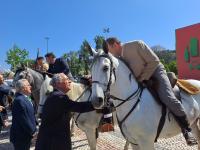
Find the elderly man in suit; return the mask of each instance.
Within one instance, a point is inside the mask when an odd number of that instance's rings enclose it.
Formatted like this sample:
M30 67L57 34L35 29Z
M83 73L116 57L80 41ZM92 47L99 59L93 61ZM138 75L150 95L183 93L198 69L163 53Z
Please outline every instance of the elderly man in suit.
M10 141L13 143L14 147L15 150L30 150L31 140L35 134L36 130L36 123L35 114L34 110L33 105L30 98L29 97L31 94L31 87L29 83L26 79L21 79L17 81L15 86L16 90L16 93L12 108L12 123L10 131Z
M111 53L116 57L122 57L129 65L138 81L141 82L145 82L149 80L150 78L155 79L157 83L158 81L158 86L156 89L161 101L167 106L169 110L173 113L181 128L184 136L188 145L193 145L197 144L197 141L192 134L191 129L189 125L185 111L183 106L179 100L177 100L174 94L168 78L166 72L165 68L151 48L146 45L143 41L134 41L128 42L122 45L120 41L116 38L115 37L111 37L106 40L109 51Z
M34 150L71 150L72 148L71 144L70 129L70 124L71 112L80 112L80 113L92 111L94 110L93 105L89 102L75 102L69 99L69 98L66 94L70 89L71 80L63 73L59 73L54 75L50 83L53 86L54 90L47 98L44 105L42 116L42 120L38 135L37 141L36 144L36 149Z

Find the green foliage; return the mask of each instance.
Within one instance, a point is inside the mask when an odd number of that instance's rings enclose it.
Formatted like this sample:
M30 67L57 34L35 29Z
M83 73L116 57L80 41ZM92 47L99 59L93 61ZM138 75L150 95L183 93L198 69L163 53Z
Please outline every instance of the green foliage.
M94 39L94 40L96 44L96 49L102 49L103 40L106 39L102 36L96 36Z
M168 67L170 72L175 72L173 73L177 74L177 66L176 61L172 61L167 65Z
M177 74L177 69L176 58L176 54L175 50L162 50L160 51L154 51L160 59L163 65L164 65L167 72L175 72L173 73Z
M79 61L82 66L80 72L80 74L78 75L89 74L89 71L90 61L91 63L90 58L90 54L88 48L87 44L88 45L89 43L85 40L84 40L80 48L79 53Z
M170 63L172 61L176 60L176 52L171 50L164 50L160 51L154 51L160 59L163 59L165 63Z
M71 51L67 53L64 53L62 57L67 61L72 73L75 77L84 75L89 74L90 74L90 66L92 62L92 61L89 50L87 45L89 44L87 40L84 40L81 46L80 45L80 50L76 51ZM29 67L33 66L35 62L35 60L28 59L28 56L29 52L25 49L22 50L15 45L7 52L7 58L6 62L11 65L11 70L15 71L16 67L20 65L20 64L24 64ZM175 51L167 50L161 46L158 45L153 47L154 51L160 59L162 63L163 63L166 69L166 71L171 71L177 74L176 59L176 55ZM103 40L106 39L102 36L95 36L94 41L96 45L95 47L96 49L100 49L102 48Z
M29 62L28 58L29 52L25 49L21 49L15 45L14 44L13 48L9 49L7 53L7 60L5 60L7 63L11 65L11 70L16 70L16 67L20 66L21 64L25 64L25 65Z
M90 74L90 68L91 62L92 62L90 53L88 48L88 44L89 44L87 40L84 40L81 46L79 51L71 51L68 53L63 54L63 58L65 58L66 59L68 63L70 68L73 75L74 76L80 76ZM96 44L96 49L98 49L102 48L103 41L104 37L102 36L96 36L94 39L94 40Z
M76 75L79 74L80 66L78 56L78 52L76 51L71 51L68 53L63 54L63 58L67 61L71 71L72 75Z
M161 59L161 62L164 66L167 72L174 72L176 75L178 71L177 70L177 65L175 60L168 63L165 63L164 59Z

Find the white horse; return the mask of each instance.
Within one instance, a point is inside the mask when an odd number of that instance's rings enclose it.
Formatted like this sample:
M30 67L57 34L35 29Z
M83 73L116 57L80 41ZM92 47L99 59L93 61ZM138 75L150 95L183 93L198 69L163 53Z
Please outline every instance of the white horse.
M120 127L123 134L126 139L131 143L134 150L154 150L154 142L157 132L159 121L161 117L161 107L156 101L150 92L146 88L142 89L139 85L131 71L123 61L114 57L114 56L108 53L108 50L101 50L97 52L93 50L95 57L93 61L92 70L92 100L96 107L97 108L101 108L104 104L109 96L113 98L113 102L116 109L117 116ZM190 95L181 90L180 94L183 105L185 109L191 126L194 134L198 141L198 149L200 150L200 132L199 128L200 106L200 94L194 95ZM181 133L181 129L173 117L167 109L168 116L170 117L166 117L164 126L160 134L159 138L168 138L176 135ZM187 80L191 83L199 87L200 87L200 81L194 80Z

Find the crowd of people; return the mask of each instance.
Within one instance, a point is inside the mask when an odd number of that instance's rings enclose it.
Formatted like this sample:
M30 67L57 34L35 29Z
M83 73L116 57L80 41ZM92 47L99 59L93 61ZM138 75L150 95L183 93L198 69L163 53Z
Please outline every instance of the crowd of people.
M37 57L35 69L42 72L47 72L48 75L52 77L50 85L51 84L55 90L48 96L43 108L43 112L41 118L41 124L37 133L34 105L31 100L31 86L27 79L21 79L17 81L15 85L16 91L15 97L12 106L12 123L10 131L10 140L13 145L15 150L29 150L30 148L32 138L37 135L37 140L35 148L37 150L72 150L70 132L70 112L84 112L93 111L94 108L91 102L75 102L69 99L69 98L66 94L70 89L70 84L74 79L70 71L70 69L66 61L62 58L58 58L52 53L47 53L45 56L47 64L44 61L44 57ZM193 136L183 107L180 101L175 97L164 67L154 52L142 41L133 41L122 44L117 38L111 37L106 40L109 51L111 53L116 57L122 57L129 65L138 81L146 83L151 79L157 80L159 86L157 89L160 100L167 106L169 110L173 113L181 128L184 136L188 145L193 145L198 143ZM4 97L8 95L9 91L4 85L3 76L0 74L0 132L2 127L6 126L7 118L5 99Z

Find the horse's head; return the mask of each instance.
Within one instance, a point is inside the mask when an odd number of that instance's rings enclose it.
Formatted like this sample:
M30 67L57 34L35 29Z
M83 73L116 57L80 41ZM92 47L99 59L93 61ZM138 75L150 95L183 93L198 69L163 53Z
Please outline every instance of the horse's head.
M32 81L33 83L33 78L30 72L29 73L29 68L25 67L21 67L23 68L18 68L15 73L13 80L13 85L15 85L16 81L18 81L20 79L27 79L31 85Z
M98 109L99 108L103 107L107 102L109 98L110 92L110 87L115 81L115 68L114 59L112 55L108 53L108 51L104 45L103 47L103 51L102 49L98 50L98 53L95 52L94 54L94 58L91 70L92 76L92 100L94 107Z

